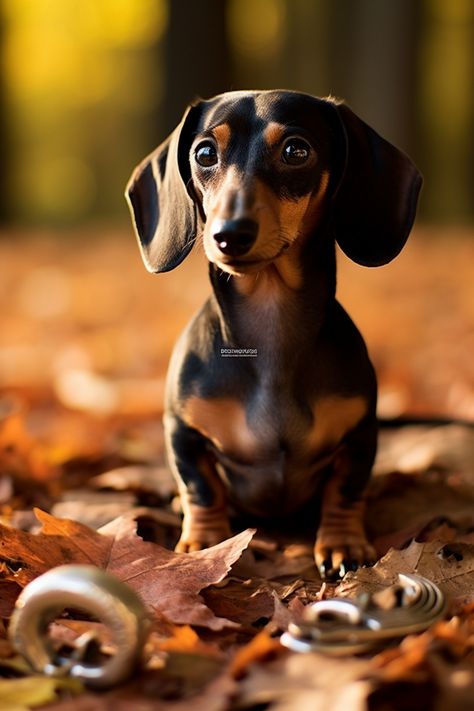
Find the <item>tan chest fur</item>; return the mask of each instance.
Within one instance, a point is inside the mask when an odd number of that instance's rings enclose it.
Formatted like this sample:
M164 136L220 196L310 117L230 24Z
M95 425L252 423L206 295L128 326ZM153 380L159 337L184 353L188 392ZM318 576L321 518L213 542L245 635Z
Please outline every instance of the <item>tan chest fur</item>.
M346 397L334 395L319 399L312 406L313 419L309 426L301 423L299 427L288 427L286 422L281 432L270 416L268 422L264 422L265 414L252 418L253 422L249 423L244 406L239 400L230 398L205 399L194 395L186 401L183 418L187 425L195 429L211 441L217 451L222 452L227 457L251 464L255 460L260 462L273 454L283 440L286 432L292 431L292 441L287 443L292 454L292 459L303 462L311 461L326 454L337 447L349 431L354 428L367 412L367 401L362 397ZM278 419L284 420L284 415Z

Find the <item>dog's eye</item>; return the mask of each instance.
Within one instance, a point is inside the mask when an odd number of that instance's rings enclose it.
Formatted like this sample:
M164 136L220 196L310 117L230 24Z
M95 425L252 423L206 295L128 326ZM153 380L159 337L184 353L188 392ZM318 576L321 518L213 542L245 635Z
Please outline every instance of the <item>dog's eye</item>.
M207 141L201 143L196 147L195 152L195 158L198 164L204 167L210 167L216 164L218 160L217 151L213 143Z
M284 162L290 165L296 166L304 164L310 158L311 148L307 142L300 138L295 137L287 139L283 147L281 156L283 161Z

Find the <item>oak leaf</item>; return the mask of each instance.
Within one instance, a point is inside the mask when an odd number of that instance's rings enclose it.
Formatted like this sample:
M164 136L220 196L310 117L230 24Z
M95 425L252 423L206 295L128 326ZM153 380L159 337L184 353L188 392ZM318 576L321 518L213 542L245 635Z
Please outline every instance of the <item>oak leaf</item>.
M374 593L398 581L398 573L415 574L426 577L437 585L448 597L455 609L459 608L474 601L474 543L450 543L435 541L424 543L413 541L408 547L402 550L391 549L373 568L361 568L354 573L348 573L335 591L335 596L352 597L364 593Z
M207 608L199 594L202 589L221 581L249 543L254 533L251 528L209 549L187 554L177 554L154 543L145 541L136 534L136 522L128 517L119 517L97 531L75 521L56 518L36 508L35 515L42 525L40 532L35 534L0 525L0 559L5 563L7 571L3 576L4 580L12 581L23 587L36 577L57 565L70 564L92 564L112 573L130 585L140 596L150 609L157 611L176 624L191 624L208 627L214 630L237 625L229 620L217 617Z

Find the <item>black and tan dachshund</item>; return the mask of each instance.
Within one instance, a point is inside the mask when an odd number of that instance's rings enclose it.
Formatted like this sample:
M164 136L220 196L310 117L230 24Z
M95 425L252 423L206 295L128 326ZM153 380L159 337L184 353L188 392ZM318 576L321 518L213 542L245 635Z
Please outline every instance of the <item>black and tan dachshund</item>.
M246 91L226 93L191 106L169 138L136 168L126 189L144 262L151 273L172 270L185 259L197 239L202 239L209 264L213 293L182 334L174 351L168 376L164 422L168 458L179 488L184 516L178 551L193 551L217 543L230 535L229 508L269 518L314 510L315 560L324 578L336 577L374 560L374 552L365 535L363 522L364 494L376 451L376 379L362 336L335 297L336 281L335 241L353 261L366 266L384 265L403 248L414 220L422 177L409 158L370 128L343 103L289 91Z

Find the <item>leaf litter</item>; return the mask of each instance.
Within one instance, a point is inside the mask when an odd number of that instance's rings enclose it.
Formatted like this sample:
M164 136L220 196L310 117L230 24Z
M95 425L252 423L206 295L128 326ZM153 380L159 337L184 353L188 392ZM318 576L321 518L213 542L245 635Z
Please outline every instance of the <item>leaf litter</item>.
M133 244L98 239L93 252L88 245L63 248L61 267L57 263L58 244L54 241L24 243L29 255L28 267L6 240L1 246L2 260L0 371L0 618L0 708L10 711L38 707L66 711L193 709L211 711L264 708L276 710L337 709L465 709L473 707L474 685L474 433L470 424L416 425L382 430L379 453L368 498L367 525L381 560L372 568L350 573L337 585L323 585L313 564L310 538L298 538L283 530L236 531L236 536L206 551L184 555L172 552L180 530L175 488L165 464L160 419L164 377L170 349L193 309L204 299L208 288L204 265L195 254L172 279L144 279L141 265L131 259ZM458 344L472 342L474 311L467 287L474 248L456 237L449 243L451 272L438 279L446 256L441 241L426 243L423 236L401 256L399 266L370 280L342 258L342 298L367 337L379 372L381 415L438 414L472 420L474 370ZM7 638L8 619L17 596L27 583L53 566L71 562L97 564L124 579L144 598L153 621L145 648L143 669L127 684L98 695L80 686L32 676L16 656ZM434 580L450 598L447 620L374 654L334 659L318 653L298 655L282 648L277 639L292 619L297 621L306 605L319 599L385 590L401 572L415 572ZM70 610L50 627L53 645L71 647L84 631L94 631L105 655L114 652L109 633L100 623L77 618ZM68 287L68 302L39 313L23 293L52 264ZM402 273L411 309L399 308L392 297ZM155 307L159 303L173 304L173 319ZM432 293L437 305L426 320L426 303ZM421 257L427 264L421 279L418 267ZM455 314L444 305L454 301L459 305ZM427 343L439 333L437 349ZM127 285L119 276L127 269Z

